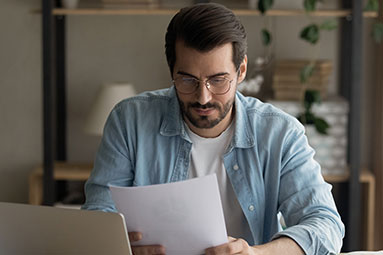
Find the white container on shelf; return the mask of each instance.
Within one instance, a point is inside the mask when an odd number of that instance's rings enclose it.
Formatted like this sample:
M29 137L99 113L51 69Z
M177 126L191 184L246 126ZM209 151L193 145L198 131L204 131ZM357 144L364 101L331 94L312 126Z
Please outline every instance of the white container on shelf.
M305 126L307 139L310 145L315 151L314 159L321 165L322 170L322 174L329 174L333 175L344 174L347 170L346 158L347 154L347 128L348 112L349 108L346 100L338 97L334 98L330 98L313 107L313 113L317 116L322 118L328 122L330 126L328 130L328 135L325 135L318 133L313 125L309 125ZM292 101L268 101L270 103L291 115L295 117L302 113L303 109L300 102Z

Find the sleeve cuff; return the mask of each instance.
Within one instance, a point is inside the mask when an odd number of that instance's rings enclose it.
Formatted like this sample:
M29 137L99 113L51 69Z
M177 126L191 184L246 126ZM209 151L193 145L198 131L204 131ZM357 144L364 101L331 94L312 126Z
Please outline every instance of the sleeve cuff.
M293 226L275 234L272 238L272 240L282 237L288 237L295 241L302 249L307 255L313 254L320 255L336 255L337 253L329 251L324 245L321 245L322 241L318 239L317 235L313 234L306 226Z

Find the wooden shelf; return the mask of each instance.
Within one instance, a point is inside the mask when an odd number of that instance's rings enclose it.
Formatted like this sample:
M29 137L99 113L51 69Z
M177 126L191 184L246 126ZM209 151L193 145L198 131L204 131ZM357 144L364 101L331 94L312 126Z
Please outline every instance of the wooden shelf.
M332 183L336 183L345 182L349 180L350 174L348 170L346 173L337 175L331 175L329 174L323 175L325 181ZM362 169L361 173L360 174L360 178L359 178L361 183L366 183L374 181L375 178L371 171L367 169Z
M349 171L345 172L347 173L334 175L327 174L323 175L323 177L326 182L333 183L347 182L350 176L350 175Z
M351 15L351 10L318 10L309 14L310 16L319 17L346 17L350 15ZM308 15L306 11L299 9L295 10L271 10L267 12L268 17L269 16L304 16ZM238 15L245 16L250 15L248 16L255 15L260 15L260 11L254 10L239 9L237 10L232 10ZM364 12L364 17L375 18L373 17L378 17L378 14L375 12Z
M156 8L150 9L151 8L133 9L124 8L119 9L107 8L82 8L72 9L55 8L53 11L53 15L173 15L179 10L177 9ZM320 10L313 12L309 14L315 17L346 17L351 15L351 10ZM284 17L301 16L305 16L308 14L303 10L298 9L296 10L271 10L267 12L267 16L277 16ZM259 16L260 14L259 10L241 9L233 9L234 13L240 16ZM377 18L379 13L375 12L364 12L364 17L369 18Z
M53 9L53 15L172 15L176 14L178 10L174 9L125 9L103 8L87 8L69 9L55 8L57 9Z
M54 179L57 180L66 180L85 181L88 179L93 166L92 164L74 164L63 162L55 162L54 167ZM33 175L40 177L44 176L43 175L43 170L41 165L34 170Z

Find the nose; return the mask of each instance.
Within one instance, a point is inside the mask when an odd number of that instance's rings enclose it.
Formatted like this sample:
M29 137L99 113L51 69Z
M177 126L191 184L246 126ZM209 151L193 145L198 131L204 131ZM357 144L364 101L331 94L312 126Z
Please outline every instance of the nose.
M203 105L209 102L212 98L212 94L208 89L206 85L206 82L201 81L196 93L197 101L202 105Z

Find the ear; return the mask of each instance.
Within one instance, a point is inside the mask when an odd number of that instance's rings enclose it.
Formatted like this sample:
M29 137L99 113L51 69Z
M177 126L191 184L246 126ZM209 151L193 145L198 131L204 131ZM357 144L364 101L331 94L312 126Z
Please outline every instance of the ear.
M242 82L245 79L247 70L247 55L245 55L243 60L239 68L239 73L237 81L238 84Z

